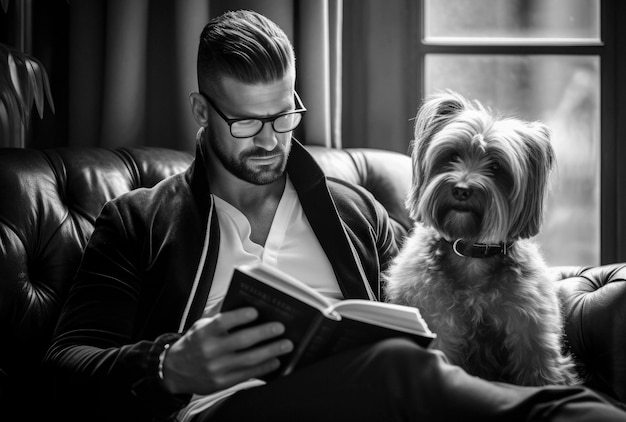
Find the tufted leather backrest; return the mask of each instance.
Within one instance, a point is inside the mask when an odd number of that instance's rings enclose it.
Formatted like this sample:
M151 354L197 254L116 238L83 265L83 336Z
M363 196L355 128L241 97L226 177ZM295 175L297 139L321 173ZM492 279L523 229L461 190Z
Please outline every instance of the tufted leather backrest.
M15 149L0 149L0 337L3 345L0 349L0 398L11 402L30 387L37 385L38 367L81 257L82 251L93 229L95 219L106 201L132 189L151 186L165 177L184 170L191 161L191 155L175 151L153 148L132 148L113 151L93 148L65 148L49 150Z
M404 199L411 182L411 162L408 156L400 153L368 148L351 148L340 150L314 146L306 147L329 177L334 177L354 183L367 189L388 211L395 231L396 237L400 239L404 237L412 224L404 204Z

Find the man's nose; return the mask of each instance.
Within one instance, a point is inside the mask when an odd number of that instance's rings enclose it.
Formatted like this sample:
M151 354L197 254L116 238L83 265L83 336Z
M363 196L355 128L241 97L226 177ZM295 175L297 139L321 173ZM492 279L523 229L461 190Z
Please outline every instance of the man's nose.
M255 136L254 141L255 145L268 151L273 150L277 145L279 141L277 137L279 135L274 130L271 122L264 122L264 124L261 131Z

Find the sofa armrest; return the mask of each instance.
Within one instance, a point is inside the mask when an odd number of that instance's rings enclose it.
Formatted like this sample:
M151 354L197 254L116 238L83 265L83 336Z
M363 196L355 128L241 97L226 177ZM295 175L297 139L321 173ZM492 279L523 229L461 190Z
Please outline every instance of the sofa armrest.
M586 385L616 398L622 402L626 402L626 263L617 263L594 267L583 267L571 266L553 267L557 280L565 318L565 333L568 346L580 366Z

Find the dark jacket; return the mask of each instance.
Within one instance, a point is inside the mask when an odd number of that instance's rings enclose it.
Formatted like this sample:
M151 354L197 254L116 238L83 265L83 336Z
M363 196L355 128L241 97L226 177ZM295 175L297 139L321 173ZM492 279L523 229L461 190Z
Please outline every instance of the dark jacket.
M219 225L211 198L202 148L198 148L195 160L186 172L171 177L151 188L132 191L106 204L97 220L74 285L62 312L54 339L45 359L45 367L54 381L53 391L66 419L67 405L78 412L87 411L93 421L98 417L106 420L146 420L171 414L189 401L187 396L176 397L164 391L157 376L158 356L165 343L174 341L201 316L211 287L219 246ZM334 270L345 298L380 299L380 275L397 251L386 210L365 189L337 180L326 179L318 165L303 147L294 139L287 170L300 199L304 211Z

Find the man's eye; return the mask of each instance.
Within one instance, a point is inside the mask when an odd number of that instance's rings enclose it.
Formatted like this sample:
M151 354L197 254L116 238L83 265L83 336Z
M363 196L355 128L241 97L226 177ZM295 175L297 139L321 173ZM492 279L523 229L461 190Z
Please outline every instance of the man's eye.
M244 120L238 120L236 123L238 127L243 128L250 127L254 127L259 124L257 123L260 121L253 119L248 119Z

